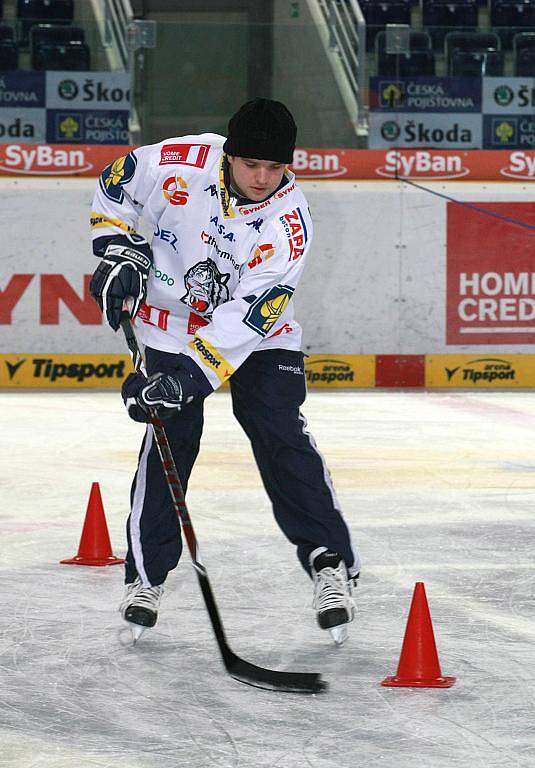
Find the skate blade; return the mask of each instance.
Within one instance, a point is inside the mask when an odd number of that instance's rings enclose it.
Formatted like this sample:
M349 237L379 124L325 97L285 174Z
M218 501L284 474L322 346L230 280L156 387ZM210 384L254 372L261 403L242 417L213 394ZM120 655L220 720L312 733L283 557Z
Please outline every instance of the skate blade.
M335 644L335 645L340 646L344 644L348 638L348 629L347 624L343 624L338 626L332 627L328 629Z
M148 628L134 623L125 621L124 626L119 633L119 640L122 646L135 646L141 637Z

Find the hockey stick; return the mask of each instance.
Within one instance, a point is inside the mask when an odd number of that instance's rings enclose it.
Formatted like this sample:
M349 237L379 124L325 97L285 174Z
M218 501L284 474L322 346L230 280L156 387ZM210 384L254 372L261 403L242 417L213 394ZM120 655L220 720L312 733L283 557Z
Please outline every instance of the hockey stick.
M169 491L186 540L189 551L224 665L228 673L239 682L265 689L299 693L318 693L328 686L317 673L299 673L271 670L257 666L238 657L229 647L206 569L201 561L197 540L185 500L184 494L163 423L157 416L155 412L151 412L151 424ZM143 354L138 344L129 314L123 311L121 326L135 365L138 370L144 365Z

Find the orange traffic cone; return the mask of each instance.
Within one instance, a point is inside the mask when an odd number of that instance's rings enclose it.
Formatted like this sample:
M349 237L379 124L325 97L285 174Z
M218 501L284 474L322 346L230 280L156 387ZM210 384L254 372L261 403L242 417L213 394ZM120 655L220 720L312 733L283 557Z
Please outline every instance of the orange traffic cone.
M73 564L97 566L120 564L125 563L124 559L118 558L112 554L111 545L98 481L91 484L92 485L79 547L77 555L72 558L59 561L63 564Z
M396 675L385 678L382 682L382 686L447 688L453 685L456 678L443 676L440 667L431 619L423 582L418 582L415 586L399 662Z

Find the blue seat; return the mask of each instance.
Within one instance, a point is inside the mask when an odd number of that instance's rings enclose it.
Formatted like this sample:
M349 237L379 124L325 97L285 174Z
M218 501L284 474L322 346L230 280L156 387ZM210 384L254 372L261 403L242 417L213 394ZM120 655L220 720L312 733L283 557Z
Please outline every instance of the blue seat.
M38 49L43 45L63 44L64 45L73 42L85 42L85 32L81 27L46 24L37 24L31 28L29 38L30 42L31 60L32 68L36 69L36 58Z
M449 65L448 75L458 77L481 77L488 76L501 77L504 73L504 52L500 50L474 51L466 51L455 49L452 53Z
M450 32L446 34L444 44L448 72L451 59L452 51L457 50L479 52L484 52L488 50L501 50L501 43L497 34L493 32Z
M490 11L490 25L499 35L502 42L502 48L509 50L512 48L513 40L516 34L530 29L535 30L535 0L491 0Z
M520 51L515 60L515 76L524 77L535 78L535 49L525 49Z
M515 76L524 77L535 77L535 32L530 32L515 34L513 41L513 50L514 72Z
M43 23L66 24L71 24L74 16L74 0L17 0L17 16L20 26L20 34L19 39L22 44L27 44L30 29L36 24Z
M14 41L15 37L15 32L14 28L5 24L0 24L0 41Z
M375 42L377 74L381 76L394 77L398 75L410 77L421 75L435 75L435 58L431 46L431 39L426 31L411 31L409 33L409 54L390 54L386 52L386 31L381 31L377 34Z
M366 21L366 46L368 51L373 51L376 36L388 24L405 24L410 25L411 21L411 0L360 0L360 5Z
M403 54L397 55L393 54L387 55L381 60L378 66L378 75L390 77L404 77L435 76L435 57L433 49L422 51L414 51L409 54Z
M90 70L90 50L87 44L82 42L74 42L65 44L46 44L42 45L37 49L35 59L35 69L40 70L49 70L56 71L60 70L71 71L86 71Z
M452 2L445 2L441 0L426 0L422 7L422 17L423 25L429 33L435 50L443 48L445 35L456 28L466 32L476 31L478 24L478 7L475 0L456 0Z
M18 70L18 48L15 42L11 40L2 40L0 43L0 71Z

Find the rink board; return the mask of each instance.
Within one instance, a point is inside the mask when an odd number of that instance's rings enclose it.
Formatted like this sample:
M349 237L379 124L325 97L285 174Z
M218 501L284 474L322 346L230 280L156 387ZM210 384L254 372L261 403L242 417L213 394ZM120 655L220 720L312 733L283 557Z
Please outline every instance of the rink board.
M392 388L513 389L535 387L535 355L470 354L466 355L306 355L305 367L308 389L343 389ZM70 354L38 354L30 355L0 354L0 389L118 389L125 376L133 370L129 355L95 354L78 355Z

